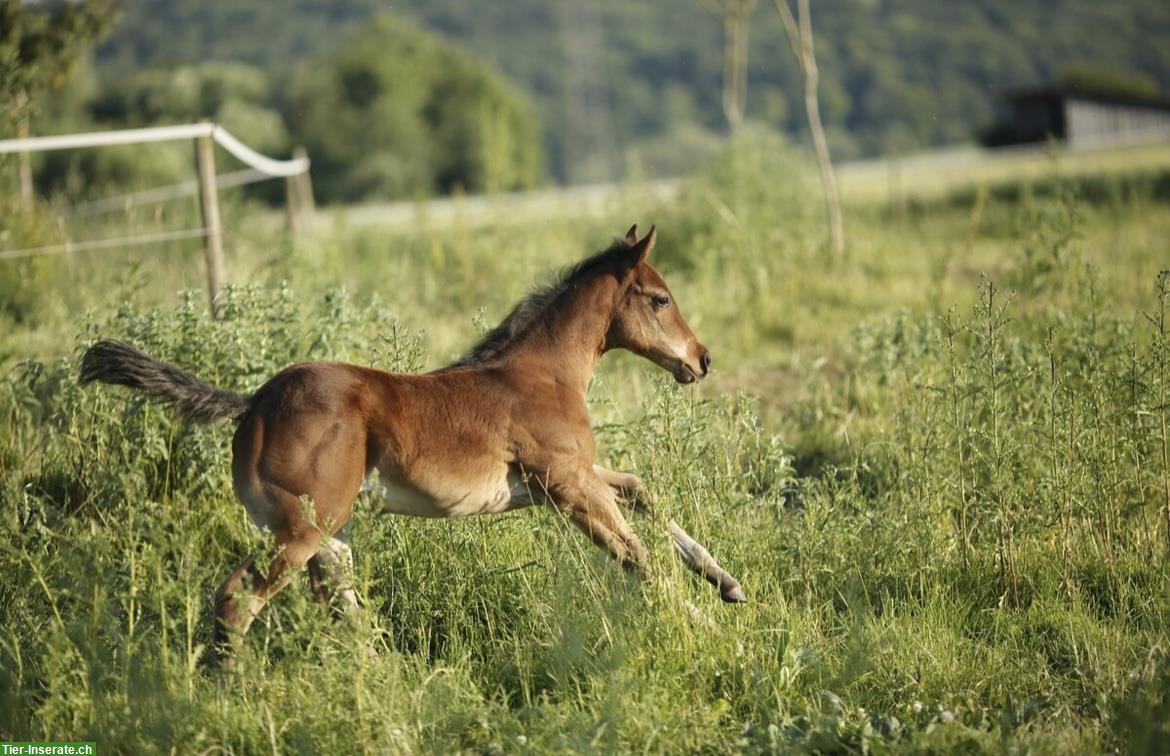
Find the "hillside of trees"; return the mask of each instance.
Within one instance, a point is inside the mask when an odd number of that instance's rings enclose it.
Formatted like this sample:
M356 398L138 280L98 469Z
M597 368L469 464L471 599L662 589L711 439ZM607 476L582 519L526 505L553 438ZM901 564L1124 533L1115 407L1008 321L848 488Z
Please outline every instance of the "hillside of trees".
M1087 64L1153 79L1164 93L1170 88L1170 5L1161 0L1102 3L1091 0L971 0L959 4L926 0L816 0L813 13L821 75L822 110L834 154L843 159L970 140L994 119L996 99L1005 90L1058 80L1066 69ZM468 48L503 71L535 104L543 129L549 169L557 180L581 181L619 176L635 167L655 174L681 171L725 128L720 103L722 26L701 0L603 0L585 4L570 0L514 0L494 4L471 0L399 0L392 9ZM117 76L145 65L192 63L210 58L246 62L266 70L282 97L300 61L337 49L372 14L388 6L378 0L340 0L326 4L308 2L125 0L122 20L98 52L100 75ZM800 137L804 132L798 72L773 5L759 1L750 22L747 116Z
M482 58L406 18L381 11L344 30L344 40L332 47L308 50L303 56L269 68L239 56L194 54L142 61L116 70L79 64L49 70L29 80L40 84L27 110L8 120L31 119L31 133L46 134L101 128L122 128L188 122L206 118L217 121L255 148L273 155L286 155L294 144L306 145L312 155L317 196L326 202L418 197L455 192L508 191L532 187L546 178L539 117L526 96ZM164 143L112 149L52 152L33 156L37 183L45 193L63 192L74 199L109 189L152 186L185 180L190 174L190 150ZM40 6L16 6L8 1L26 27L16 32L14 61L22 63L41 25L69 26L53 21ZM270 183L247 191L272 200L281 186ZM127 16L115 21L116 28L136 30L133 4ZM0 84L17 88L21 82L5 76ZM226 31L243 28L222 18ZM168 35L164 28L153 26L151 34ZM264 41L265 35L253 28L254 40Z

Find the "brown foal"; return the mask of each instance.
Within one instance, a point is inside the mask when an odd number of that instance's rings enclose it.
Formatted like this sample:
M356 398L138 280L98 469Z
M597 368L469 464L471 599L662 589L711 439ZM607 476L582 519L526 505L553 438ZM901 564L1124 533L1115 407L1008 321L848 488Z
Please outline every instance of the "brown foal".
M619 504L653 517L646 492L639 477L595 465L596 444L587 412L586 389L600 357L610 349L625 348L668 370L682 384L705 378L712 358L687 325L661 275L647 261L656 241L654 228L640 241L632 227L624 239L573 267L554 284L527 297L463 359L428 374L397 374L344 363L306 363L285 368L248 397L211 387L118 341L99 341L84 354L80 379L134 387L172 403L182 415L202 422L231 417L239 423L233 439L233 486L257 526L271 531L280 550L266 569L247 558L216 592L217 652L229 656L263 606L287 584L295 570L307 566L317 600L335 599L338 613L357 604L350 579L352 560L346 528L358 492L371 487L384 497L386 511L425 517L447 517L501 512L546 503L566 516L626 568L644 577L650 574L647 551L622 514ZM673 521L666 522L682 561L717 587L726 602L746 601L739 583Z

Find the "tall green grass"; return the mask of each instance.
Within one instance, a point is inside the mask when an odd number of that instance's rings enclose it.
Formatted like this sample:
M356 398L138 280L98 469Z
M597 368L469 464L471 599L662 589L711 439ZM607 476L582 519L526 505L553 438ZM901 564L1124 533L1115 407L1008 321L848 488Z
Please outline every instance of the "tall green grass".
M235 247L230 269L256 283L229 290L224 321L211 322L197 284L199 267L144 255L133 274L94 258L46 263L0 347L8 362L0 393L1 595L7 621L0 639L0 738L95 739L109 750L457 752L730 752L1158 752L1167 733L1170 510L1168 287L1163 242L1170 223L1158 199L1128 190L1102 205L1073 186L1011 197L989 192L907 212L854 208L849 259L826 263L816 194L803 191L802 165L771 146L741 144L669 205L641 207L635 186L607 218L565 218L518 229L514 224L388 231L329 228L311 242L284 240L275 221L245 206L233 211L247 243ZM462 350L544 271L594 250L633 221L659 223L658 260L692 326L715 355L716 375L697 389L681 389L633 357L607 357L589 394L604 463L642 475L665 513L678 520L742 580L752 603L729 608L674 560L665 533L637 519L659 569L652 585L637 585L550 511L442 522L375 516L372 502L359 501L353 529L363 615L356 625L332 624L300 576L260 617L235 670L211 673L199 664L211 634L211 591L244 556L267 548L230 492L227 426L189 427L135 394L75 385L75 355L96 337L122 337L219 385L250 391L281 366L303 359L343 359L396 370L431 369Z

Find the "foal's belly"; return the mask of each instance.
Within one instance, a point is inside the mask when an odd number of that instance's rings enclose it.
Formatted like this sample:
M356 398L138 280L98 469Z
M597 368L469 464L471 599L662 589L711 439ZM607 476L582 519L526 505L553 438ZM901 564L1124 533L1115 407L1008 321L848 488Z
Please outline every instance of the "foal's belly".
M510 470L478 480L457 482L440 480L413 482L386 477L373 473L363 483L362 490L372 492L381 499L381 512L436 518L498 513L533 505L539 498L525 481L521 473Z

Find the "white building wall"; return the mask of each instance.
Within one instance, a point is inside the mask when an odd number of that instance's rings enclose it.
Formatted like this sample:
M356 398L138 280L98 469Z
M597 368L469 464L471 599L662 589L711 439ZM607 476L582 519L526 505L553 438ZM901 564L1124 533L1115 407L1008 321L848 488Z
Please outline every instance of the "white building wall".
M1067 141L1070 148L1075 149L1138 142L1170 140L1170 111L1098 102L1070 98L1065 100L1065 120Z

